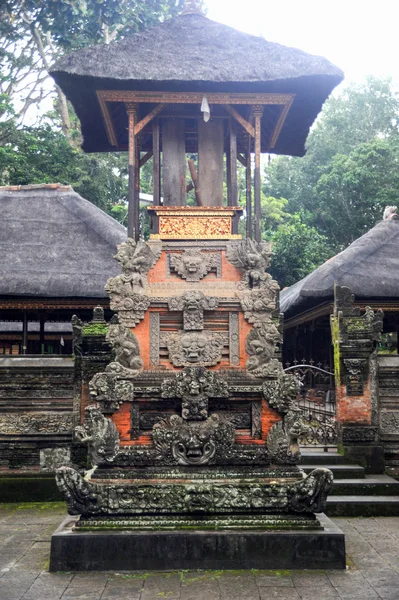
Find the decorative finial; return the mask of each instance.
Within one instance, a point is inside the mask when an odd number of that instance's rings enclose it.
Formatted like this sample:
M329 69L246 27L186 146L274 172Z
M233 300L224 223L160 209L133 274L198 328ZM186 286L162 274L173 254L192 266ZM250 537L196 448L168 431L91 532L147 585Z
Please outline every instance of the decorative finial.
M199 14L204 16L204 12L203 1L201 0L185 0L184 3L183 7L182 14Z

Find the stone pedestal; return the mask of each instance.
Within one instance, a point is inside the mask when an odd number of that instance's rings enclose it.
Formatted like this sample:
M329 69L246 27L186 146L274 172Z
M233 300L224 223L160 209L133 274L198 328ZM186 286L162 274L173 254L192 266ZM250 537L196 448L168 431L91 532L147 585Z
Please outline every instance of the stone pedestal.
M324 529L312 531L289 530L273 531L236 530L232 531L81 531L74 529L78 517L67 517L52 536L51 549L50 571L156 570L209 569L215 570L256 569L345 569L345 544L343 532L337 527L322 513L317 516Z

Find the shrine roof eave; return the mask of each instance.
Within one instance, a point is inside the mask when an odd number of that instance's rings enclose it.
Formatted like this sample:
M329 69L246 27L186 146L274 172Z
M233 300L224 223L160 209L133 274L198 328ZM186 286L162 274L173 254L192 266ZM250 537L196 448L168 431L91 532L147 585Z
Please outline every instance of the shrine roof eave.
M343 72L325 58L311 55L302 51L267 41L262 38L244 33L210 20L199 14L185 14L123 39L78 50L62 58L51 68L50 73L72 103L81 121L84 139L83 148L87 152L116 150L108 141L96 93L97 90L136 90L181 91L239 93L262 92L295 94L295 98L273 153L303 156L306 136L323 103L331 92L343 79ZM267 147L262 147L263 152L269 151Z
M393 301L399 303L399 220L383 220L341 252L327 261L307 276L289 287L282 290L280 296L280 304L282 312L289 318L334 296L334 283L349 287L355 295L355 301L359 302L365 299L371 299L382 302Z
M305 142L310 129L330 93L342 80L342 76L332 75L306 76L273 82L244 82L226 83L201 81L189 82L144 80L140 81L124 81L107 78L103 79L54 71L52 75L74 107L81 124L83 139L82 147L85 152L109 152L121 150L111 144L107 136L106 128L97 93L102 90L125 91L174 92L184 94L188 92L232 94L288 94L293 96L293 101L274 148L270 150L267 137L263 136L261 152L265 153L271 151L275 154L283 155L302 156L306 153ZM270 126L268 122L269 116L266 110L262 118L262 126L267 130Z

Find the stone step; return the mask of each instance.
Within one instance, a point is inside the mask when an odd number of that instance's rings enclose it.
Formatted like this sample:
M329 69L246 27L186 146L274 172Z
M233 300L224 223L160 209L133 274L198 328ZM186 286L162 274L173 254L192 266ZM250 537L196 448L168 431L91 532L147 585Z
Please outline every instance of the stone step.
M324 463L308 464L302 464L301 467L307 474L311 472L314 469L322 467L326 467L332 471L335 479L365 479L365 472L364 468L359 465L345 464L331 464L328 460Z
M308 450L301 447L301 466L307 465L309 464L313 465L317 464L323 466L328 463L332 465L339 464L348 464L348 462L343 455L338 453L335 449L327 452Z
M355 495L341 496L335 496L333 495L328 497L325 513L330 517L339 516L354 517L363 516L363 517L386 516L399 516L399 496L390 496L380 495L376 496L370 495L359 496Z
M333 488L330 495L337 496L353 495L368 496L399 496L399 482L392 478L386 475L366 475L365 479L338 479L334 481Z

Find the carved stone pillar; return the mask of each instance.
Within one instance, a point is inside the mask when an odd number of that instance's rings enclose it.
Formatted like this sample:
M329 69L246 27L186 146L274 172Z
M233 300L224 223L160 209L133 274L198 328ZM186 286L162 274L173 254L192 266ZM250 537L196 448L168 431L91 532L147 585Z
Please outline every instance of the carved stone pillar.
M334 313L331 317L332 340L334 348L334 358L336 401L336 411L339 441L346 457L364 466L367 472L379 473L384 471L383 447L380 443L378 432L377 351L376 346L381 336L383 315L382 311L374 312L370 307L366 307L365 314L361 315L359 308L354 308L354 297L349 288L336 285L334 291Z

